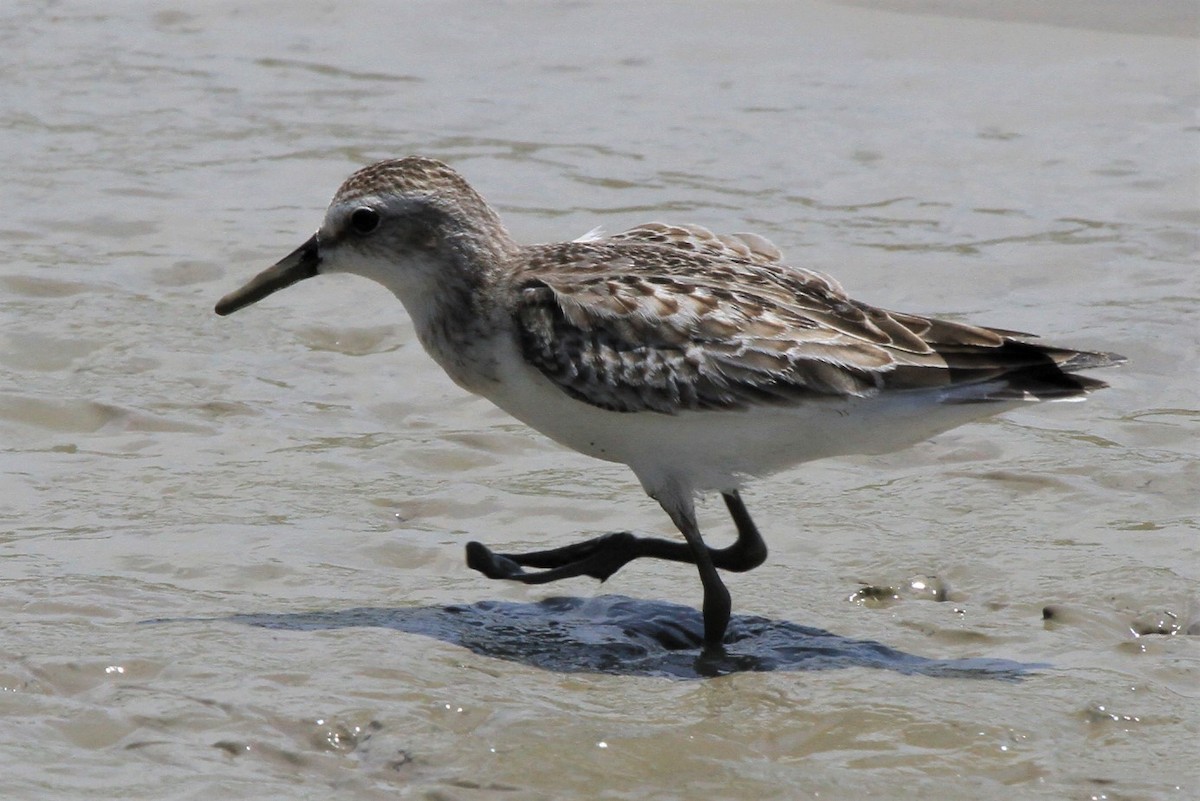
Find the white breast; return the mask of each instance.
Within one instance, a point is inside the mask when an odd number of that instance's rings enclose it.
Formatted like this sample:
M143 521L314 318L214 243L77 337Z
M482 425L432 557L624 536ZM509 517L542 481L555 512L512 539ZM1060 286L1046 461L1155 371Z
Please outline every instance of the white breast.
M696 491L737 489L744 477L767 474L807 461L839 455L883 453L902 448L969 421L1004 411L1010 404L942 404L935 393L897 393L875 398L817 401L788 406L767 406L733 411L683 411L674 415L652 412L623 413L604 410L574 399L522 359L514 346L497 348L498 380L476 390L500 408L562 445L593 457L629 465L649 492L669 481Z

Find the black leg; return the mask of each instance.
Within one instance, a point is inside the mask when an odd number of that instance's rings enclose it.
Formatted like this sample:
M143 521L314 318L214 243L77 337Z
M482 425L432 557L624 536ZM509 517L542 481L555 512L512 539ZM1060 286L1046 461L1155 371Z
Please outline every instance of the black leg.
M477 541L466 545L467 565L490 578L513 580L528 584L541 584L578 576L588 576L604 581L630 561L645 557L697 564L705 589L706 642L719 644L729 617L728 593L716 572L717 568L742 573L762 564L767 555L767 547L737 492L731 491L722 495L737 528L737 540L724 549L712 549L702 542L689 499L684 508L673 510L664 506L687 541L683 542L636 536L628 532L612 533L560 548L521 554L496 554ZM526 572L523 568L538 568L538 572Z
M603 582L630 560L646 554L656 542L671 545L680 544L639 538L628 532L618 532L556 549L522 554L496 554L481 543L471 542L466 545L466 564L490 578L515 580L528 584L540 584L577 576L589 576ZM544 568L538 572L525 572L524 567Z
M742 501L738 492L734 490L723 494L723 499L737 527L737 539L733 544L724 549L712 551L714 563L719 568L737 572L748 571L762 564L767 558L767 547Z
M707 650L722 648L725 634L731 614L731 598L717 571L712 550L704 543L696 523L690 495L673 504L659 500L683 535L694 556L704 591L703 607L704 633L704 645Z
M519 554L496 554L481 543L473 542L467 544L467 565L490 578L515 580L530 584L546 583L566 578L586 575L604 581L627 563L638 558L652 558L696 564L695 552L689 544L657 538L639 537L628 532L616 532L555 549ZM767 554L767 547L737 492L722 494L737 528L737 540L724 549L707 549L716 568L745 573L764 562ZM521 568L540 568L543 572L527 573Z

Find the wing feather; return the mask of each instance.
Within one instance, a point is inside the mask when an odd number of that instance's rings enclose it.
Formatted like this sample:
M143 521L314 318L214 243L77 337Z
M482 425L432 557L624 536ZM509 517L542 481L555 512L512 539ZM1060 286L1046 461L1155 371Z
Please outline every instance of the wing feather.
M850 299L836 282L820 274L787 266L777 248L754 235L719 236L696 226L669 226L653 222L604 239L529 247L527 267L515 276L513 317L524 357L571 396L595 406L620 412L734 409L761 404L789 404L811 399L865 397L886 390L927 390L945 387L947 402L1075 396L1102 383L1063 372L1114 363L1111 356L1021 342L1018 333L884 310Z

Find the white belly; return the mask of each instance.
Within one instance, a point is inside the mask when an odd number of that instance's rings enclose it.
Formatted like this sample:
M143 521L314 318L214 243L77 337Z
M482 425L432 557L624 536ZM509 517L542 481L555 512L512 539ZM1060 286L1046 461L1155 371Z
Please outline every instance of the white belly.
M573 398L513 354L500 360L499 382L490 384L482 394L514 417L565 446L596 458L629 464L649 493L668 482L696 491L736 489L745 476L768 474L802 462L839 455L883 453L897 450L964 423L1001 412L1015 404L985 403L945 405L930 393L907 393L864 399L818 401L790 406L769 406L733 411L686 411L673 415L654 412L623 413L604 410Z

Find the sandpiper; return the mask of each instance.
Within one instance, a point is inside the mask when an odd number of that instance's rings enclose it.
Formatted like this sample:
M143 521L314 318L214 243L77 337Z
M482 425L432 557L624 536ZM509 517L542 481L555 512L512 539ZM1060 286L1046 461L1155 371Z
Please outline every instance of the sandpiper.
M626 464L677 526L685 542L615 533L549 551L499 555L476 541L466 545L468 565L489 577L534 584L583 575L605 580L631 559L649 557L696 564L703 585L704 646L719 649L725 637L732 602L717 570L747 571L765 561L767 548L738 493L744 480L811 460L845 454L876 454L897 450L956 426L1034 401L1076 399L1107 385L1076 371L1117 364L1122 356L1032 343L1029 334L882 310L852 299L828 276L787 265L777 247L756 234L717 235L696 225L645 224L610 236L593 233L569 242L524 246L513 241L493 209L457 172L438 160L415 156L378 162L353 173L337 191L317 232L292 253L219 301L215 312L225 316L298 281L324 273L345 272L371 278L393 292L405 306L424 348L455 382L563 445L593 457ZM737 528L737 541L724 549L709 548L703 541L693 511L697 493L720 492Z

